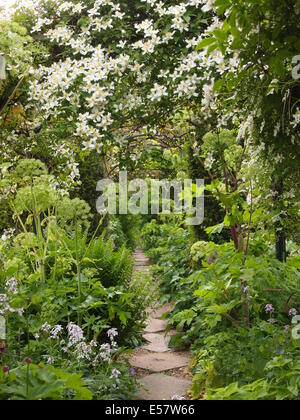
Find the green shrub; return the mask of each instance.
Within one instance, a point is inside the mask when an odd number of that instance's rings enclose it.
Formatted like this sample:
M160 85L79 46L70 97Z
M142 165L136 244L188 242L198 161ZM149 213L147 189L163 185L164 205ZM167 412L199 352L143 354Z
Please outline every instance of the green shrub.
M123 359L123 351L140 343L146 319L146 310L154 295L151 285L151 277L143 274L133 280L133 261L131 252L124 244L116 250L113 239L105 231L98 237L99 227L90 239L89 228L89 206L82 200L65 197L52 187L52 178L45 174L41 163L29 161L27 167L25 162L19 163L25 172L25 168L30 168L28 178L24 178L24 184L17 189L13 206L20 233L0 240L0 313L6 317L8 333L5 352L0 351L0 366L6 364L12 370L9 379L5 376L0 376L0 394L5 399L65 399L83 398L110 399L131 398L136 390L136 382ZM37 363L46 362L53 366L45 368L30 363L30 390L26 389L27 373L19 362L28 356ZM70 345L71 330L78 333ZM74 387L74 378L78 386L77 391ZM11 175L17 177L18 170Z
M259 233L251 238L249 252L245 260L243 252L237 252L232 242L219 245L212 242L199 241L191 247L190 256L195 270L189 275L190 271L188 247L188 236L184 230L168 225L160 225L153 221L144 227L143 236L148 249L148 254L153 257L157 265L156 271L161 287L167 298L176 302L168 326L177 328L177 334L173 335L170 343L172 347L190 346L194 355L193 380L192 394L194 398L221 399L299 399L299 381L297 377L300 357L299 344L293 337L290 310L299 312L300 290L299 256L295 255L284 264L275 259L264 238Z

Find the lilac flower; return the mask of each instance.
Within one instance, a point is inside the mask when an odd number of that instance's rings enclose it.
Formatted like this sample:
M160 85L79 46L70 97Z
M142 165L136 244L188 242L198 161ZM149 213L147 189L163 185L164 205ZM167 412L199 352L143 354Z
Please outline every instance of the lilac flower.
M115 388L117 388L120 383L120 381L119 377L121 374L121 373L118 369L114 368L112 371L110 378L111 379L115 381L115 384L112 386Z
M277 322L277 320L273 318L271 318L267 321L272 324L278 323Z
M81 362L79 361L83 360L91 361L93 351L93 347L89 344L88 344L84 341L82 341L76 344L75 354L78 362Z
M47 323L46 323L42 325L41 330L41 331L45 333L49 333L51 329L51 325Z
M274 308L272 304L267 304L265 308L266 313L272 313L274 312Z
M295 308L291 308L289 311L289 316L296 316L297 314L297 309Z
M120 371L115 368L112 370L112 372L110 378L113 379L118 379L121 373Z
M57 325L51 330L50 337L50 338L54 340L58 338L59 338L59 336L63 329L62 327L63 326Z
M69 335L69 339L68 348L72 347L73 345L78 343L84 340L84 337L83 332L81 328L72 322L68 324L67 329Z
M285 325L284 329L286 333L288 333L291 327L290 325Z
M135 377L136 376L136 372L134 368L132 366L130 370L132 376Z
M98 344L94 339L89 343L87 343L84 337L83 331L80 327L73 323L69 323L67 327L68 332L69 336L67 345L63 342L60 344L66 346L61 349L66 353L71 352L73 356L75 356L78 362L85 360L93 363L95 367L97 363L97 359L94 358L95 353L94 351Z
M18 281L13 277L6 281L6 287L9 293L13 293L11 294L15 295L19 292L17 291Z
M108 344L105 344L101 345L99 355L99 357L105 361L110 363L111 359L111 345L107 343Z
M90 343L90 346L94 348L98 347L98 343L94 340L93 339Z
M111 328L113 329L108 330L107 334L110 340L113 341L114 341L114 337L118 336L118 332L116 328Z

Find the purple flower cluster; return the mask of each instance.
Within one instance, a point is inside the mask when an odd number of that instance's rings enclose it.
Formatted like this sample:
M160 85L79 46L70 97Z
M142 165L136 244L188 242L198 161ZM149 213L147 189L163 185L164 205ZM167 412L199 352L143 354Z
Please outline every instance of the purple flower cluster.
M17 286L18 288L18 281L13 277L8 280L7 279L6 285L7 291L12 294L15 295L18 293Z
M106 362L111 363L111 357L112 349L110 344L106 343L107 344L103 344L100 346L100 350L99 352L97 361L100 358Z
M118 332L116 328L111 328L113 329L108 330L107 334L111 342L112 346L112 347L116 347L117 345L115 341L115 337L119 336L118 335Z
M68 324L67 329L69 337L68 349L69 348L73 346L83 341L84 340L84 336L83 331L80 327L75 324L71 322L71 323Z
M45 333L49 333L51 329L52 328L50 324L46 323L41 327L41 331Z
M112 356L117 351L118 347L115 340L118 335L118 332L116 328L111 328L106 332L110 342L102 344L99 348L97 341L93 340L89 343L85 340L83 329L71 321L66 328L68 339L60 341L61 350L70 356L70 360L75 357L78 363L84 361L90 363L94 368L104 363L110 366L113 360ZM49 323L45 323L41 328L41 332L48 335L49 338L53 340L58 340L63 331L63 327L59 324L52 327ZM118 388L120 384L120 378L121 372L112 366L111 369L110 380L111 378L113 388ZM52 356L46 356L47 364L53 364L55 360Z
M289 316L296 316L297 314L297 309L295 308L291 308L289 311Z
M58 325L57 325L51 330L50 337L50 338L54 340L58 339L60 334L63 330L62 326Z
M274 312L274 308L272 304L267 304L265 308L266 313L272 313Z

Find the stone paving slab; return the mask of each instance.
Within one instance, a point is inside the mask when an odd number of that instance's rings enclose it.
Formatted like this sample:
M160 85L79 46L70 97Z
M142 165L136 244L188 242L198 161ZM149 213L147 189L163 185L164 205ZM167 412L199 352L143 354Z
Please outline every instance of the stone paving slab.
M153 372L163 372L188 366L190 361L190 357L188 353L177 353L173 352L157 353L151 353L141 352L132 355L130 360L130 364L134 367L146 370Z
M168 321L166 320L161 320L149 317L147 321L147 325L145 329L145 332L148 333L156 333L165 331L166 327L167 327Z
M141 348L143 349L154 352L161 353L166 352L170 350L168 346L170 341L170 337L169 336L165 337L164 334L152 333L148 333L143 335L143 338L149 342Z
M142 347L130 357L130 363L133 367L142 369L153 373L140 379L141 387L139 399L146 400L170 400L174 396L185 396L191 385L191 380L174 376L169 376L163 373L171 370L184 368L189 365L190 357L188 353L184 352L182 353L171 351L168 346L172 334L177 332L172 330L165 336L164 332L167 327L168 321L159 319L167 312L170 312L173 307L170 303L165 305L153 311L149 308L147 324L145 331L144 338L148 343ZM137 272L151 272L151 267L150 262L141 248L138 248L134 255L135 261L134 270Z
M189 390L191 386L191 380L170 376L162 374L153 374L143 378L139 381L144 388L142 388L138 397L143 400L171 400L175 396L185 396Z

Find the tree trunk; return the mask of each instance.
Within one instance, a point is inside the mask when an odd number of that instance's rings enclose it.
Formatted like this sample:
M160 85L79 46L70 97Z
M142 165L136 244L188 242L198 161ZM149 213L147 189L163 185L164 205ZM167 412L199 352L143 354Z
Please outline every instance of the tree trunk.
M276 230L276 256L278 260L282 262L286 262L286 239L284 231L282 227L279 231L279 229Z

